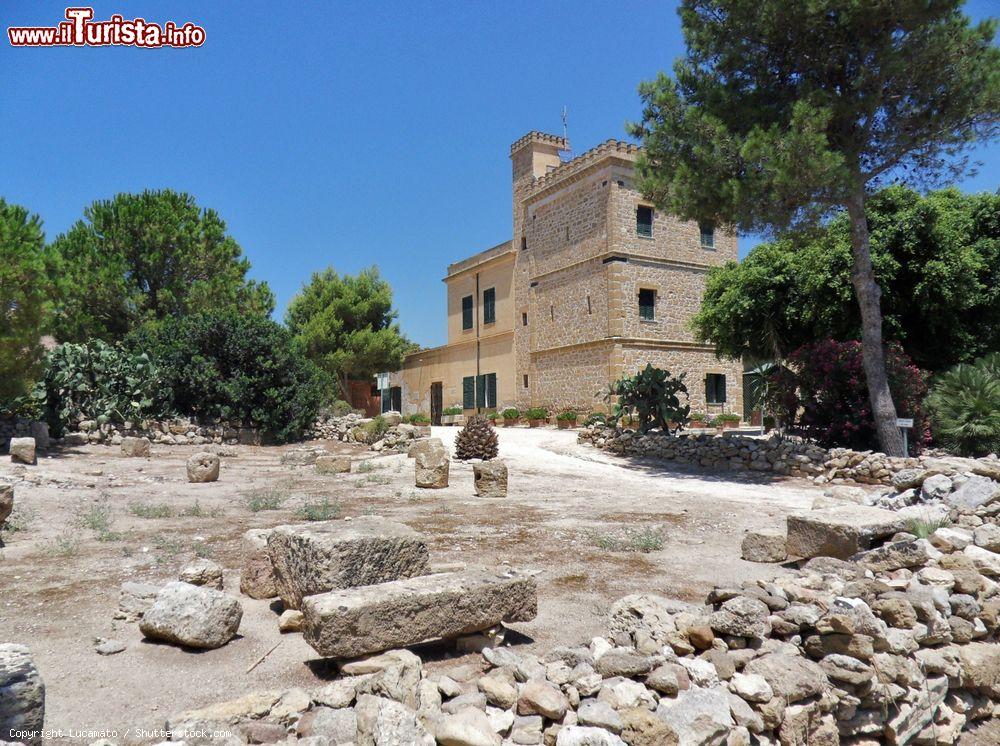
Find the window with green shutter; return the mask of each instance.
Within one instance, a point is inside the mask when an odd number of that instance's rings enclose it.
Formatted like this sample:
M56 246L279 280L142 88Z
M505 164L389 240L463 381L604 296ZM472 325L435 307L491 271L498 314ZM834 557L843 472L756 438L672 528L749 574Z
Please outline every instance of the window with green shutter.
M475 406L479 408L495 408L497 399L497 384L496 373L490 373L479 375L476 380L475 401Z
M706 402L709 404L721 404L726 402L726 376L723 374L706 374Z
M462 302L462 330L473 329L473 295L463 297Z
M468 376L463 378L463 409L473 409L475 406L475 376Z
M638 206L636 210L636 229L637 235L645 237L652 237L653 227L653 209L648 206Z
M484 324L495 323L495 288L488 288L483 293L483 308Z
M651 321L655 319L655 290L649 289L640 289L638 295L639 315L640 319Z

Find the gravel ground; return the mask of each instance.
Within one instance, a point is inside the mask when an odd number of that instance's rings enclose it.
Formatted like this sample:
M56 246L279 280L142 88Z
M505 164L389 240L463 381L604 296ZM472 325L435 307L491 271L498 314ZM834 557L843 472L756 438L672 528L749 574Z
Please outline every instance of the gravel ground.
M480 499L473 495L471 465L453 461L449 488L429 491L413 488L413 464L403 455L376 456L353 445L321 443L327 450L365 460L360 472L321 477L311 468L280 465L281 448L236 447L236 456L224 458L219 483L187 484L183 462L194 448L154 446L151 459L124 459L116 447L88 446L53 454L31 468L0 464L0 477L28 474L32 483L17 486L14 500L27 526L5 536L0 579L0 640L29 644L47 685L47 727L57 729L117 729L117 742L136 740L136 727L158 727L169 714L263 689L316 685L334 674L297 635L278 635L276 607L242 597L245 611L239 637L219 650L196 653L142 641L136 625L112 621L122 580L167 581L196 556L210 556L226 568L226 591L238 594L239 540L245 529L301 521L303 509L336 511L339 516L380 515L407 523L429 537L433 561L513 565L539 572L539 617L531 623L515 625L514 642L543 651L557 644L585 641L600 631L608 606L624 594L645 591L699 601L711 586L784 573L780 566L748 564L739 558L740 539L747 529L782 528L787 513L808 508L821 489L806 481L687 472L616 456L578 445L573 431L500 429L501 455L511 468L508 499ZM471 661L438 644L421 650L431 668ZM119 639L128 645L124 653L103 658L94 652L95 637ZM609 549L623 543L649 548L660 545L649 553ZM434 435L450 443L457 429L435 428ZM268 502L280 502L274 510L250 510Z

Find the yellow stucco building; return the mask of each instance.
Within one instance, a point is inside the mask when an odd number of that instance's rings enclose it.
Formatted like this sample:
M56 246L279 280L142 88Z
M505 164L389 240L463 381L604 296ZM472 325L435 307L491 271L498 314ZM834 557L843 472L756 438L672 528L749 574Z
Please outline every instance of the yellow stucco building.
M603 392L624 372L634 372L649 363L676 373L686 372L693 412L742 414L741 363L716 359L713 346L696 343L687 322L699 307L708 268L738 257L736 235L712 225L685 222L654 209L635 188L636 145L610 140L574 159L563 159L569 145L564 138L533 131L511 145L514 238L448 266L446 278L448 343L408 355L401 370L389 375L390 400L405 413L426 412L436 424L443 408L462 407L466 413L509 407L545 406L554 414L563 409L604 410Z

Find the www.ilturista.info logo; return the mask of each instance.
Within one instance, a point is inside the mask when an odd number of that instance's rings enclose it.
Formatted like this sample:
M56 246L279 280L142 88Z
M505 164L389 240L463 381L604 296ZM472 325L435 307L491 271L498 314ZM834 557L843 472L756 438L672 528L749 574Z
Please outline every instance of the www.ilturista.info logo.
M11 45L17 47L74 46L131 46L152 48L201 46L205 41L206 34L204 28L189 22L180 25L170 21L160 24L149 22L141 18L128 20L119 15L112 15L108 21L93 21L94 11L89 7L70 7L65 10L66 21L62 21L56 26L28 27L9 27L7 31Z

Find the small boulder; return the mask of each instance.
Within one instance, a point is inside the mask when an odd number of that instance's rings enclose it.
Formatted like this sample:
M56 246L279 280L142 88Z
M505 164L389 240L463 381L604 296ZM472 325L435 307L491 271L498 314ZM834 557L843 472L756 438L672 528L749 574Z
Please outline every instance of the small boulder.
M181 582L171 582L161 589L152 605L144 614L140 623L140 629L144 636L184 646L203 649L213 649L223 646L236 635L242 618L243 611L238 599L218 591Z
M195 561L183 568L179 576L180 581L193 585L222 590L223 586L223 568L217 563L211 560L202 558Z
M448 451L442 447L419 452L414 458L415 464L415 486L421 488L429 488L436 489L448 487L450 460Z
M145 458L150 456L150 443L148 439L137 437L124 437L121 442L121 452L124 457L140 457Z
M324 475L344 473L349 473L351 470L351 458L346 456L322 455L315 460L315 468L317 473Z
M923 480L921 487L921 496L924 501L929 501L940 500L946 497L952 490L953 485L951 479L947 476L943 474L935 474Z
M501 738L493 729L489 718L484 711L473 707L466 707L453 714L446 714L441 717L436 726L435 731L437 742L440 746L500 746Z
M476 495L482 497L498 498L507 496L508 484L508 469L505 463L498 459L494 459L473 464L474 484Z
M945 498L947 503L954 508L973 510L1000 497L1000 484L990 478L973 474Z
M36 464L36 443L34 438L30 437L20 437L16 438L11 438L9 442L9 450L11 462L32 465Z
M114 618L131 622L138 621L151 606L160 590L160 586L150 584L127 581L121 584L118 609Z
M784 532L774 530L748 531L743 539L741 546L741 555L744 560L760 563L772 563L781 562L787 560L786 537Z
M303 624L304 616L301 611L294 609L286 609L280 616L278 620L278 627L280 632L285 633L301 631Z
M519 695L517 703L517 711L519 715L540 715L553 720L560 720L565 714L569 704L565 696L559 689L543 679L535 678L525 683Z
M219 476L220 464L220 460L218 456L212 453L206 452L200 452L192 455L188 460L186 465L188 481L192 483L204 483L217 481Z

